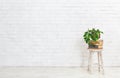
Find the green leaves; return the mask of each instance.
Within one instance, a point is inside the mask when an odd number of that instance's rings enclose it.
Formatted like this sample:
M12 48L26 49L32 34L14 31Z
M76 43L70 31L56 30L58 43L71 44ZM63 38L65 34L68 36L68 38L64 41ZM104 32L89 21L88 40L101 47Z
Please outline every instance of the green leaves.
M100 38L101 32L103 35L103 32L98 29L92 28L94 29L89 30L88 28L88 31L85 32L83 36L85 41L85 42L89 44L90 40L96 41Z

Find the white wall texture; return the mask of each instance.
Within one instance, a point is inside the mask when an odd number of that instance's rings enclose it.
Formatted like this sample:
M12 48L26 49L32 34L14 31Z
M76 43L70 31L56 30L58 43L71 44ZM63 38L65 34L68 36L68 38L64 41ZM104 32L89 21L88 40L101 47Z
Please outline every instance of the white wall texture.
M86 51L87 46L83 40L82 36L87 29L90 28L100 28L104 33L103 37L104 41L104 49L103 53L104 63L105 66L120 66L120 0L0 0L0 66L82 66L87 65L87 53L88 55L87 49ZM94 57L96 57L95 54Z

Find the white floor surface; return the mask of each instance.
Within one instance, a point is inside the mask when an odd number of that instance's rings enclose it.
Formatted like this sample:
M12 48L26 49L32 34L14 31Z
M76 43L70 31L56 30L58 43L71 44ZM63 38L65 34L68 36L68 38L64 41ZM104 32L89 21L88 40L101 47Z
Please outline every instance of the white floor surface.
M90 74L87 70L86 68L78 67L0 67L0 78L120 78L120 67L107 67L105 68L105 72L104 76L103 74L98 72L98 71L94 69L92 73Z

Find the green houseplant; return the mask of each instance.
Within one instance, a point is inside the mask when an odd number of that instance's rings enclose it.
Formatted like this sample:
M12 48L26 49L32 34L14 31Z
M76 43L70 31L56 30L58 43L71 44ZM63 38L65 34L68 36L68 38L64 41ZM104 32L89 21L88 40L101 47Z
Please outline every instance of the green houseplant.
M103 40L100 40L101 33L102 34L104 33L102 31L98 29L92 28L93 29L89 29L84 33L83 38L84 36L84 41L90 46L88 47L97 48L100 46L102 46L103 42Z

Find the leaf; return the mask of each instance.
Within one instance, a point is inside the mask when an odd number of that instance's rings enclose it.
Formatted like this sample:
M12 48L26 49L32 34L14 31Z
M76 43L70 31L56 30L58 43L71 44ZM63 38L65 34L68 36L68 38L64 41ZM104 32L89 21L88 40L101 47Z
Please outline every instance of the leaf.
M84 41L89 44L90 40L97 41L98 40L101 33L103 34L103 32L98 29L92 28L93 29L89 29L84 33L83 38L84 36Z

